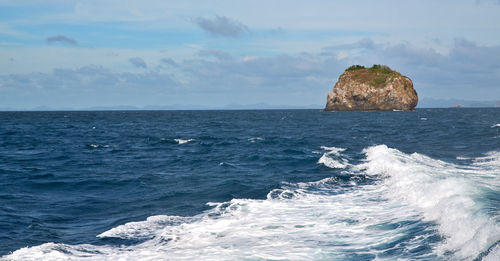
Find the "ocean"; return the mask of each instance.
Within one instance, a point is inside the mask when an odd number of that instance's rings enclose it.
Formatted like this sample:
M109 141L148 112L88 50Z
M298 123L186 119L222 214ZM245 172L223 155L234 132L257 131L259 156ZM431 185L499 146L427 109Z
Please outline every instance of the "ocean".
M0 260L421 260L500 260L500 108L458 108L454 109L419 109L413 111L361 112L326 112L318 110L165 111L0 112Z

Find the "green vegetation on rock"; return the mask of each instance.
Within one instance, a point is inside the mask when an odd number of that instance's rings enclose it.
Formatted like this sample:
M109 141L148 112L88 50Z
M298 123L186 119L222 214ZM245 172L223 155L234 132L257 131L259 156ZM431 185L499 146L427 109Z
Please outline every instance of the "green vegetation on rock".
M385 84L387 80L388 76L386 75L379 75L381 76L377 76L370 81L370 85L375 86L379 86Z
M400 73L391 69L387 65L374 64L371 68L366 68L361 65L353 65L346 69L344 73L356 71L352 76L352 78L359 82L369 83L371 86L378 87L384 86L390 79L395 77L402 76Z
M351 66L344 71L350 71L362 69L365 69L365 67L360 65L353 65Z

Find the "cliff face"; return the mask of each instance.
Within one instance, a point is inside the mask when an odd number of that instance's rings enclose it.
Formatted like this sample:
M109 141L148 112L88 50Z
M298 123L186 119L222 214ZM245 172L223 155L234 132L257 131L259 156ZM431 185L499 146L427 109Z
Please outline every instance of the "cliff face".
M384 110L414 110L418 102L418 97L411 80L386 66L375 65L371 68L365 68L361 66L352 66L343 73L335 85L333 91L328 93L325 110L346 111L361 111Z

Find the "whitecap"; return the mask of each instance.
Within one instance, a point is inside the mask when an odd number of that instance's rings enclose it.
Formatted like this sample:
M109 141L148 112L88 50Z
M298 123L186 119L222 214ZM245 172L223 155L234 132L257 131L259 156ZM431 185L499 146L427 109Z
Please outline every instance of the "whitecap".
M179 144L184 144L192 141L195 139L174 139L174 141L175 141Z
M321 146L320 148L324 150L330 151L328 153L330 154L339 155L339 153L344 151L347 149L343 148L333 147Z
M492 171L493 171L492 175L495 175L499 173L500 165L500 151L493 151L486 153L484 156L475 158L473 161L473 165L476 166L483 168L481 169L486 169Z
M322 157L318 160L318 164L322 164L330 168L346 168L348 164L348 161L345 159L336 160L329 156L328 155L326 152L325 154L321 156Z
M392 200L406 204L421 212L425 220L435 222L439 225L438 229L445 238L444 242L437 248L437 254L442 255L451 252L459 259L471 259L488 249L492 244L500 240L500 227L494 220L485 213L481 211L484 191L488 188L498 189L500 184L498 173L493 169L485 168L484 163L487 167L498 166L498 154L490 155L477 159L475 165L466 168L438 160L416 153L409 155L383 145L366 148L363 152L367 155L366 162L357 167L372 175L381 175L386 177L384 184L387 188L386 197Z
M92 144L87 145L93 148L109 148L112 146L105 144L106 145Z
M178 225L187 222L191 219L185 217L162 215L154 216L148 217L146 221L132 222L127 223L111 229L100 234L96 236L102 238L107 238L136 239L152 238L158 230L163 228L169 225Z
M496 261L500 260L500 242L497 244L496 244L482 260L483 261Z
M494 218L489 218L481 209L484 179L498 187L498 168L494 169L497 156L494 152L473 160L474 164L467 168L434 159L418 153L407 154L383 145L366 148L363 152L366 157L364 162L349 169L353 174L370 176L379 181L373 183L351 187L341 186L335 177L329 177L315 182L284 183L280 188L271 190L265 199L233 199L227 202L209 203L212 208L194 217L153 216L144 221L132 222L113 228L99 235L100 238L144 239L142 243L131 245L74 245L47 243L39 246L22 248L4 258L8 260L60 260L75 259L108 260L252 260L266 259L287 260L308 260L357 259L353 254L364 255L364 259L374 259L384 255L390 259L474 259L481 253L486 253L485 260L497 260L500 229ZM424 245L434 251L407 256L387 256L386 250L394 248L416 249ZM436 242L437 235L443 236L444 240ZM407 237L416 230L419 236ZM397 243L404 238L404 246ZM350 183L355 184L354 178Z
M250 137L252 138L248 138L248 142L249 141L253 143L257 141L261 141L265 139L261 137Z
M380 192L377 186L368 186L335 195L312 193L308 189L321 188L326 190L338 187L330 177L317 182L304 183L271 191L266 199L234 199L228 202L210 204L213 208L186 221L168 216L153 216L144 221L127 223L102 233L99 237L116 237L125 239L144 238L149 239L139 244L127 246L110 246L74 245L47 243L40 246L25 248L16 251L6 258L14 260L49 259L134 260L240 260L244 259L301 260L316 260L349 259L354 251L375 257L381 251L376 248L405 235L406 227L380 228L385 224L397 223L407 220L419 220L414 210L386 200L373 205L373 200L379 199ZM417 246L426 238L423 234L413 245Z
M346 149L345 148L331 147L321 146L320 148L324 150L327 150L327 152L323 154L320 158L317 163L322 164L330 168L334 168L341 169L346 168L349 164L347 159L341 157L341 152L345 151Z

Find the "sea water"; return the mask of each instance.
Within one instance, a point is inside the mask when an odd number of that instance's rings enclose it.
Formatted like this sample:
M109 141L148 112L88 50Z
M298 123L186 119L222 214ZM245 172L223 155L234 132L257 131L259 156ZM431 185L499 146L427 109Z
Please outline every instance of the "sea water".
M360 112L325 112L318 110L200 111L25 112L0 112L0 259L5 260L396 260L500 260L500 109L461 109L420 109L416 111Z

